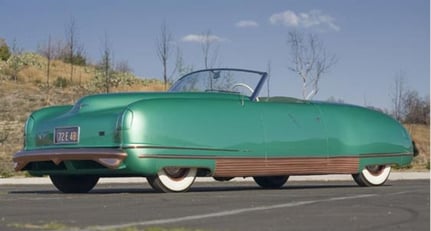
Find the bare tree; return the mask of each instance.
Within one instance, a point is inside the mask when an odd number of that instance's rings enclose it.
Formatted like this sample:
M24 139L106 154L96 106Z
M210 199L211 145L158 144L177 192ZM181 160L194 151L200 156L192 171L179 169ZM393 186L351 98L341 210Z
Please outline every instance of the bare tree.
M168 79L167 74L167 62L169 58L172 51L172 45L173 37L167 27L166 22L164 22L161 27L160 36L157 40L157 54L159 58L162 63L163 69L163 75L164 85L165 91L167 88Z
M133 71L128 62L129 61L124 60L122 61L120 61L116 63L115 67L115 71L117 71L121 73L128 73L133 72Z
M403 98L403 104L402 102L404 112L403 113L403 123L425 124L429 124L430 112L430 105L429 96L421 98L416 90L407 90Z
M392 98L393 107L391 113L393 117L399 121L404 123L408 123L429 124L430 112L430 107L429 96L424 97L420 97L417 91L406 88L405 72L401 71L395 76L394 82L394 88Z
M175 69L177 73L177 76L180 77L184 75L193 71L193 67L192 65L188 65L185 63L181 49L177 46L176 56L176 60Z
M113 56L112 51L109 45L107 32L106 34L105 32L104 45L101 60L99 68L100 68L102 74L103 82L102 86L103 85L107 94L110 92L111 81L111 77L113 65L112 56Z
M9 63L9 68L10 66L12 73L11 71L12 78L16 83L18 79L18 74L20 70L21 70L23 65L22 60L22 56L21 58L22 53L22 49L17 46L17 42L14 38L11 50L12 52L11 51L12 54L8 61Z
M49 35L48 38L48 40L46 44L39 45L39 49L38 49L40 54L47 59L46 79L47 88L49 89L50 83L50 70L51 62L52 60L54 55L53 48L51 40L51 35Z
M306 38L303 33L293 31L288 34L287 43L290 49L291 61L290 70L298 74L302 81L302 94L304 99L310 99L318 93L319 89L319 82L323 74L329 71L329 70L337 61L335 55L329 55L326 50L323 44L315 34L309 34Z
M393 105L393 111L392 113L394 118L400 121L403 119L403 110L404 110L403 106L405 95L405 91L404 87L405 83L405 73L402 71L400 71L395 78L394 83L394 89L392 101Z
M214 47L213 48L214 43L218 40L215 40L213 35L212 35L210 30L208 30L208 31L202 34L201 48L203 53L204 61L204 67L207 68L212 68L216 62L218 57L218 46Z
M70 82L72 82L74 73L74 66L75 64L80 65L85 65L86 60L83 46L78 42L78 38L77 29L74 18L71 18L71 20L69 24L66 28L66 44L67 52L66 61L70 63Z
M66 36L68 52L68 57L70 64L70 82L72 82L73 76L73 71L74 67L73 60L75 51L76 39L76 27L75 20L76 19L72 18L68 26L67 24L66 31Z
M271 71L271 62L272 61L268 60L267 65L267 82L266 80L267 88L267 99L269 102L270 94L270 87Z

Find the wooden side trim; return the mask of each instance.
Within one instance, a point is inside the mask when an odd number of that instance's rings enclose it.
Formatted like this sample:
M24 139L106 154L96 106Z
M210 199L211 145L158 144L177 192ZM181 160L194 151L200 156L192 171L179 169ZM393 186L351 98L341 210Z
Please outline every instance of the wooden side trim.
M309 158L291 158L270 158L266 159L258 158L242 158L238 159L226 158L217 158L215 172L214 176L224 177L237 176L254 176L277 175L291 175L314 174L348 174L357 172L359 167L359 158L357 157Z

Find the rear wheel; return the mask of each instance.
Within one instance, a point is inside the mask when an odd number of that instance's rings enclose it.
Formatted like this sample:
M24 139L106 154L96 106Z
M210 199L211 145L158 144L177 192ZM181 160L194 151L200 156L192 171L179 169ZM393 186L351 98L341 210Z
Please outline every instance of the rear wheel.
M361 172L356 174L352 174L353 178L358 185L361 186L379 186L384 184L387 180L389 176L391 170L391 166L389 165L375 165L371 166L368 166L364 168Z
M159 170L156 176L151 176L147 177L147 179L152 188L158 192L184 192L188 190L194 182L197 174L197 168L185 168L171 167L167 167Z
M254 181L261 187L267 189L277 189L282 187L287 181L289 176L261 176L259 177L253 177Z
M54 186L60 191L64 193L86 193L93 189L94 187L97 183L100 177L96 176L92 176L70 175L50 175L50 178Z

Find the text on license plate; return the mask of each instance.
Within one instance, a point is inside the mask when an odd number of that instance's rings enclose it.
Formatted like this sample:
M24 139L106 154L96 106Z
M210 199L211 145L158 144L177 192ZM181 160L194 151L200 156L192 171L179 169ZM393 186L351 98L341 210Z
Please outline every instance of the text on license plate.
M54 131L54 143L57 144L74 144L79 142L79 127L63 127L59 128L55 128Z

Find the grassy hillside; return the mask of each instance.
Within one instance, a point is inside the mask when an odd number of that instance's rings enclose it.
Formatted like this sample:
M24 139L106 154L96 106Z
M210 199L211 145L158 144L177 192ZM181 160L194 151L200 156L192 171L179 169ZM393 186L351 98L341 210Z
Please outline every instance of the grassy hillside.
M39 108L52 105L67 104L73 104L76 100L85 95L104 92L105 88L99 86L101 81L94 78L99 74L94 66L74 66L74 73L72 81L70 81L70 65L58 60L53 61L50 70L49 88L47 83L46 70L47 63L45 59L35 54L27 54L22 54L22 62L17 73L17 79L11 77L14 71L10 68L10 64L0 60L0 177L15 175L11 158L13 154L22 148L23 138L23 127L26 120L30 113ZM164 87L161 81L153 79L145 79L139 78L130 73L124 73L117 75L115 85L110 88L110 92L131 91L163 91Z

